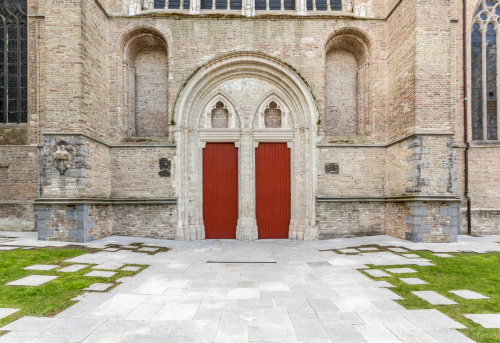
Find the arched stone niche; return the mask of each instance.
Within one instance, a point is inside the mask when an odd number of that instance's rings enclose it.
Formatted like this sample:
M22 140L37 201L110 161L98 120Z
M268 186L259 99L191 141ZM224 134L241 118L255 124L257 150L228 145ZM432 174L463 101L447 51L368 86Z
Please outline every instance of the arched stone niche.
M177 127L173 130L178 148L176 157L177 175L190 175L177 180L178 200L178 221L176 240L191 240L204 239L205 233L203 218L203 150L206 144L214 142L234 142L238 150L238 193L238 219L235 236L241 240L254 240L258 238L258 229L255 212L255 150L260 142L286 142L291 154L291 214L289 232L289 239L310 240L317 239L318 235L315 225L315 141L318 117L317 106L309 87L299 75L280 60L260 53L241 52L227 55L205 64L194 73L179 94L174 111ZM228 128L210 128L209 119L220 100L228 111ZM273 101L280 108L282 121L279 128L265 128L265 111ZM234 126L230 123L234 117Z
M232 102L227 95L217 94L207 105L202 115L200 116L198 126L199 129L231 129L240 128L241 124L240 118Z
M124 113L122 122L124 135L128 137L168 137L167 93L168 87L168 65L167 46L165 40L157 33L150 30L141 30L130 35L124 47L123 80L123 103Z
M327 136L371 135L372 131L371 106L371 98L370 94L371 84L370 52L367 38L364 34L354 29L345 28L336 32L326 45L326 57L325 66L326 70L325 91L325 112L324 131Z
M252 127L255 129L271 128L292 129L294 128L293 122L293 118L288 107L280 98L274 94L270 94L265 96L259 103L257 111L252 120Z

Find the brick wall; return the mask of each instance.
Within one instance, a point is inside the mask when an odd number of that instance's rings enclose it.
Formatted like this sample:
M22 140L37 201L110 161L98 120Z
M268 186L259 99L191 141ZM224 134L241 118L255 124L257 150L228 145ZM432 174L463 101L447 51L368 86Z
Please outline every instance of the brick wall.
M378 196L381 197L385 196L385 186L386 182L385 167L385 149L381 148L318 148L318 157L317 196L353 197L357 196L374 197ZM336 164L339 172L330 170L328 164Z
M343 236L358 235L383 234L385 231L385 202L318 202L316 208L317 213L316 222L319 232L319 239L331 239Z
M326 133L329 135L358 135L358 96L357 87L358 89L357 75L358 71L357 62L353 54L345 50L335 49L327 53L326 62Z
M145 237L169 239L175 239L175 231L177 223L177 205L160 204L158 205L117 205L113 206L113 234L117 235L121 235Z
M387 121L388 137L390 141L402 137L415 131L416 120L415 115L415 75L416 33L415 0L403 0L387 21L387 63L388 75L387 82L388 102Z
M36 145L32 147L0 146L0 230L34 230L34 223L33 202L37 197L37 156L38 154Z
M135 119L137 136L167 136L168 132L167 97L167 82L168 78L167 65L167 53L161 48L145 48L137 56L135 60L135 105L136 117Z
M169 148L150 147L146 148L113 148L112 151L111 169L112 173L112 190L111 197L116 198L172 198L176 196L174 185L175 177L175 148Z

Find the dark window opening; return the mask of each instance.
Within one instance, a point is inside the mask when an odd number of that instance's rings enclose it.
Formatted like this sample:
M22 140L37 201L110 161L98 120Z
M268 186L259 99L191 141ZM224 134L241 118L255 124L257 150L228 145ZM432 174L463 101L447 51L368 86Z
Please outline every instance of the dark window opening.
M27 17L26 13L27 9L27 0L0 0L0 123L16 123L27 122Z

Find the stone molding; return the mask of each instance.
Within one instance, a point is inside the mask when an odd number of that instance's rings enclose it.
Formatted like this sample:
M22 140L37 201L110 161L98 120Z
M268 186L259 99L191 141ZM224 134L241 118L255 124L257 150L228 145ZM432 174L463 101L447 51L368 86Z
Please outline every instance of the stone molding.
M425 195L423 196L405 196L397 197L399 196L391 197L329 197L325 197L317 196L316 199L317 202L458 202L462 201L457 197L451 196L441 196Z
M235 236L241 240L254 240L258 238L255 208L255 148L258 142L287 142L290 149L292 175L298 175L291 180L292 203L289 235L290 239L298 239L313 240L319 238L315 224L315 203L314 199L316 180L315 170L316 154L314 147L316 132L316 123L319 116L317 104L310 88L301 76L283 62L273 57L261 53L249 52L241 52L223 56L206 64L190 77L178 96L174 110L174 115L178 125L171 130L178 145L176 157L177 175L189 175L189 178L180 178L176 180L179 200L178 207L178 222L176 240L192 240L205 239L205 230L203 220L203 147L209 142L235 142L238 148L239 178L239 213ZM256 103L252 111L243 116L239 108L234 108L235 116L241 119L241 129L218 129L212 130L200 129L200 117L207 112L207 107L221 92L220 85L229 80L237 80L246 78L254 78L268 83L274 89ZM287 116L285 123L289 127L293 122L293 128L253 129L253 119L268 99L278 101Z
M59 198L61 199L53 198L41 198L36 200L35 201L35 205L54 205L59 204L63 205L70 204L94 204L111 205L134 204L177 204L177 198L162 198L142 199L138 198L116 199L92 198Z
M84 137L95 142L105 146L109 148L139 148L143 147L145 148L156 147L175 148L177 145L174 143L166 143L162 144L154 143L148 144L150 143L134 144L109 144L97 138L91 136L87 134L79 132L43 132L42 135L45 136L79 136ZM43 145L38 145L38 147L43 147ZM30 145L33 146L35 145Z

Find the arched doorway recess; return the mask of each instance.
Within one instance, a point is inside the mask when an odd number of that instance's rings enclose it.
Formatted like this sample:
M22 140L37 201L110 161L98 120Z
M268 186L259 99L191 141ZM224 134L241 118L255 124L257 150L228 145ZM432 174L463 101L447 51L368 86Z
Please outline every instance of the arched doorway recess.
M205 239L203 208L203 151L207 143L222 143L233 142L238 150L238 217L235 237L240 240L258 240L258 227L256 219L255 174L255 150L260 142L273 143L286 143L290 150L291 198L289 238L300 240L317 240L317 231L315 227L315 203L314 199L316 179L315 148L318 114L316 103L309 87L295 71L278 59L259 53L242 52L227 55L205 64L194 73L179 94L174 111L176 125L173 131L178 146L177 161L178 175L184 176L177 180L179 218L176 235L176 240L192 240Z

